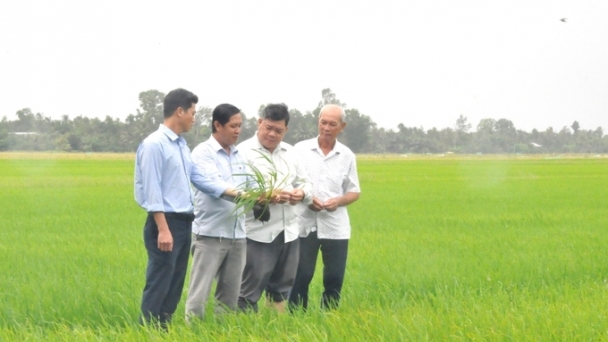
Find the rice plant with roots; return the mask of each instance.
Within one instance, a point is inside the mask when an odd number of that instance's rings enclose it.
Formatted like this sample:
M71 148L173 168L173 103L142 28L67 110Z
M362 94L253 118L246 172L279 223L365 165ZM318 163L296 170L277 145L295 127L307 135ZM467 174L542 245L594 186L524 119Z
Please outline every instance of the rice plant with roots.
M234 212L238 213L242 208L245 213L253 209L254 219L263 222L268 222L270 218L269 204L277 202L280 198L281 192L287 181L288 174L281 178L279 172L274 161L262 152L255 151L261 155L257 158L263 158L270 166L269 170L257 168L252 162L246 163L246 168L247 172L234 175L247 177L247 181L237 187L240 188L245 188L246 192L234 200L236 205Z

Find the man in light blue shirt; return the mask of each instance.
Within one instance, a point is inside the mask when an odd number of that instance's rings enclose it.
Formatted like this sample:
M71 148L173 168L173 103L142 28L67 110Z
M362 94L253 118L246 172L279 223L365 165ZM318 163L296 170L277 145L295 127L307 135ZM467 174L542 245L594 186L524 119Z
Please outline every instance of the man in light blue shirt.
M242 207L238 208L235 204L209 195L201 191L195 190L195 218L192 228L193 236L192 251L193 259L188 296L186 303L186 317L189 321L194 317L203 319L206 305L215 278L218 278L215 293L217 313L227 310L236 310L242 274L246 259L246 248L245 215ZM231 104L220 104L214 110L212 116L212 135L208 140L198 145L192 152L193 161L203 173L228 187L245 190L247 179L246 165L235 145L240 133L242 121L239 109Z
M142 298L140 323L158 323L165 330L180 300L186 274L191 240L191 225L194 218L190 183L198 189L214 197L218 197L222 195L237 196L237 191L224 184L204 175L193 163L185 140L180 134L189 131L194 122L195 106L199 97L184 89L175 89L167 94L163 102L164 122L139 145L136 156L134 193L137 203L149 213L144 228L144 241L148 256L146 275L146 282Z

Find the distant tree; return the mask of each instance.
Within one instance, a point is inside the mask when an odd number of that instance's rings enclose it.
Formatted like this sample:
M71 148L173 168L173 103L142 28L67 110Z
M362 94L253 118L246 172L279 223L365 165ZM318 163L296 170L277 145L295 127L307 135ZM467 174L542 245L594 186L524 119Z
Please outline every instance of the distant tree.
M346 131L338 138L356 152L385 153L440 153L448 150L461 153L561 153L565 152L582 153L608 153L608 138L600 127L594 130L581 130L578 120L556 132L551 126L544 131L533 130L529 133L516 129L512 121L505 119L482 119L476 127L477 131L471 132L472 125L462 113L451 128L425 130L421 127L408 127L400 122L396 130L378 128L372 119L353 108L346 109ZM40 113L33 113L28 107L17 111L16 120L8 120L5 116L0 122L0 150L45 150L111 152L135 151L140 142L149 134L157 129L159 124L164 120L162 110L164 94L156 90L150 90L139 93L140 107L135 114L129 114L124 121L107 116L104 120L79 116L72 119L66 113L59 119L52 119ZM303 112L294 108L290 109L291 119L285 141L292 144L318 135L318 115L323 105L334 104L346 107L330 89L322 89L320 100L314 110ZM183 136L192 148L210 135L211 107L200 107L193 128ZM242 113L243 124L239 141L252 137L257 129L257 120L265 105L260 105L257 115L249 117ZM38 134L14 135L9 132L35 132Z
M50 117L46 117L41 113L36 113L34 116L34 121L32 131L34 131L42 134L43 133L47 133L47 134L52 132L52 120Z
M254 135L257 130L258 119L259 115L253 116L248 118L245 114L246 113L241 113L243 122L241 128L241 132L239 136L238 142L241 142L250 138Z
M594 132L595 137L601 139L604 135L602 127L597 127L597 128Z
M494 140L494 136L496 127L496 120L489 118L481 119L477 127L477 131L475 134L475 151L477 152L490 153L494 152L493 144Z
M67 136L67 140L69 144L70 148L70 150L76 151L81 150L82 140L79 135L75 134L70 134Z
M346 109L346 126L343 133L345 142L353 152L364 152L369 142L371 129L376 126L369 116L361 114L357 109Z
M10 145L9 143L9 139L8 122L6 118L7 117L3 117L2 121L0 121L0 151L4 151L8 150Z
M579 123L577 122L579 121L574 121L572 125L571 126L572 129L575 135L578 131L579 131L580 127Z
M322 90L321 95L321 100L317 105L315 109L311 111L312 115L316 118L319 116L321 108L325 105L329 104L333 104L338 105L344 108L346 108L347 105L339 100L336 95L336 94L332 92L330 88L326 88Z
M163 108L163 102L165 94L157 90L151 90L141 92L139 95L140 106L142 110L141 113L149 118L155 124L159 124L164 121Z
M564 126L558 133L555 141L558 146L555 146L558 151L562 151L564 152L571 153L575 151L577 147L573 143L572 138L572 134L569 126Z
M86 151L101 152L109 152L130 151L127 145L123 144L121 136L124 134L125 126L119 119L114 119L107 115L104 120L95 119L91 120L91 132L90 136L85 137L83 144Z
M213 108L206 106L201 106L197 111L195 117L195 122L191 130L183 135L187 142L190 148L196 147L199 143L208 139L211 134L211 122L212 118Z
M125 119L125 124L120 134L120 145L127 151L135 151L141 141L136 139L139 135L136 136L137 132L138 120L136 116L130 113Z
M455 131L451 134L452 138L452 150L455 152L461 152L465 149L465 145L467 145L469 136L469 132L472 127L472 124L468 122L468 118L461 114L457 119L454 127Z
M157 129L160 123L164 122L163 107L163 102L165 94L157 90L148 90L139 94L140 108L142 109L137 109L137 113L135 116L136 121L135 130L132 132L134 140L138 142L142 141L145 137Z
M457 120L456 119L455 130L460 133L468 133L472 127L472 126L468 121L467 117L465 117L461 114Z
M545 131L541 133L541 144L547 152L556 152L558 151L557 146L557 135L553 128L552 127L548 127Z
M70 151L71 149L70 144L67 137L65 135L61 135L57 137L54 142L55 146L55 150L60 151Z
M268 104L264 105L260 105L258 109L257 116L258 117L255 117L256 120L263 117L263 112L265 108Z
M370 140L368 147L369 147L369 151L373 151L375 153L399 153L392 150L399 150L398 141L398 134L391 130L386 130L383 128L374 127L370 132L370 135L374 138Z
M294 144L303 140L309 139L317 136L318 132L317 124L319 120L309 111L305 116L298 109L289 109L290 117L289 128L284 138L287 143Z
M494 119L488 118L486 119L481 119L478 125L477 126L477 133L481 132L485 134L493 134L495 130L496 125L496 121Z
M35 119L34 115L30 109L31 108L24 108L17 111L16 114L19 120L15 123L14 128L15 132L30 132L33 128L34 121Z
M337 99L336 94L332 92L330 88L326 88L322 90L322 99L318 106L320 108L325 105L330 104L335 104L346 108L346 104Z
M62 115L61 120L56 120L52 122L52 126L53 126L52 130L57 133L60 134L65 134L71 131L72 127L72 123L67 114L63 114L65 115Z
M514 125L512 121L502 118L495 122L495 132L493 144L495 148L495 152L502 153L506 153L513 152L516 146L517 142L517 132Z

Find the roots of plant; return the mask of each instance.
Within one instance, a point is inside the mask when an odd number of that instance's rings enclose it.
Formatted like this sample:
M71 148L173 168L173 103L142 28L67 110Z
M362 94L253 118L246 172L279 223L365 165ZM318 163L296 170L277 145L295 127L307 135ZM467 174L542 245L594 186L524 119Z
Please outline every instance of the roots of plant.
M258 204L257 204L253 206L253 208L254 218L264 223L269 221L270 217L270 212L268 207L264 205Z

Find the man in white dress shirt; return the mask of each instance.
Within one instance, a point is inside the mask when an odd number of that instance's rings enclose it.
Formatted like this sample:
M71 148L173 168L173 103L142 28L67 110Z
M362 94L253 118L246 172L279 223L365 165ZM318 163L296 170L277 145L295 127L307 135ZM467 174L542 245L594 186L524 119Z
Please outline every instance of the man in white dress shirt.
M245 215L241 207L238 212L234 203L194 190L194 221L192 225L192 253L193 259L188 296L186 303L186 317L189 322L194 317L203 319L206 305L215 278L218 278L215 293L217 314L227 309L236 311L242 273L245 264L246 250ZM245 190L247 180L244 161L235 145L241 130L242 120L239 108L229 104L219 104L212 113L212 135L208 140L199 144L192 152L192 159L202 172L213 180L219 192L226 188Z
M256 219L250 211L246 216L247 246L247 254L238 303L240 309L257 311L259 298L265 290L268 302L272 302L277 311L284 312L287 298L295 279L299 256L299 230L294 206L298 203L312 204L311 184L292 146L281 141L288 129L289 117L288 107L283 104L269 104L264 110L262 116L258 121L258 130L253 137L236 146L247 163L262 171L267 179L271 178L271 173L276 172L280 190L280 198L269 204L270 220L264 223Z
M337 137L346 126L344 109L336 105L326 105L321 109L319 117L319 137L300 142L294 147L313 185L313 202L310 206L298 205L298 221L300 229L300 257L296 279L289 298L290 309L294 309L300 306L306 311L308 304L308 288L314 274L318 252L321 251L324 268L323 273L324 291L322 295L321 307L326 309L337 308L339 301L344 278L351 227L346 207L360 198L360 190L355 156L349 148L337 141Z

